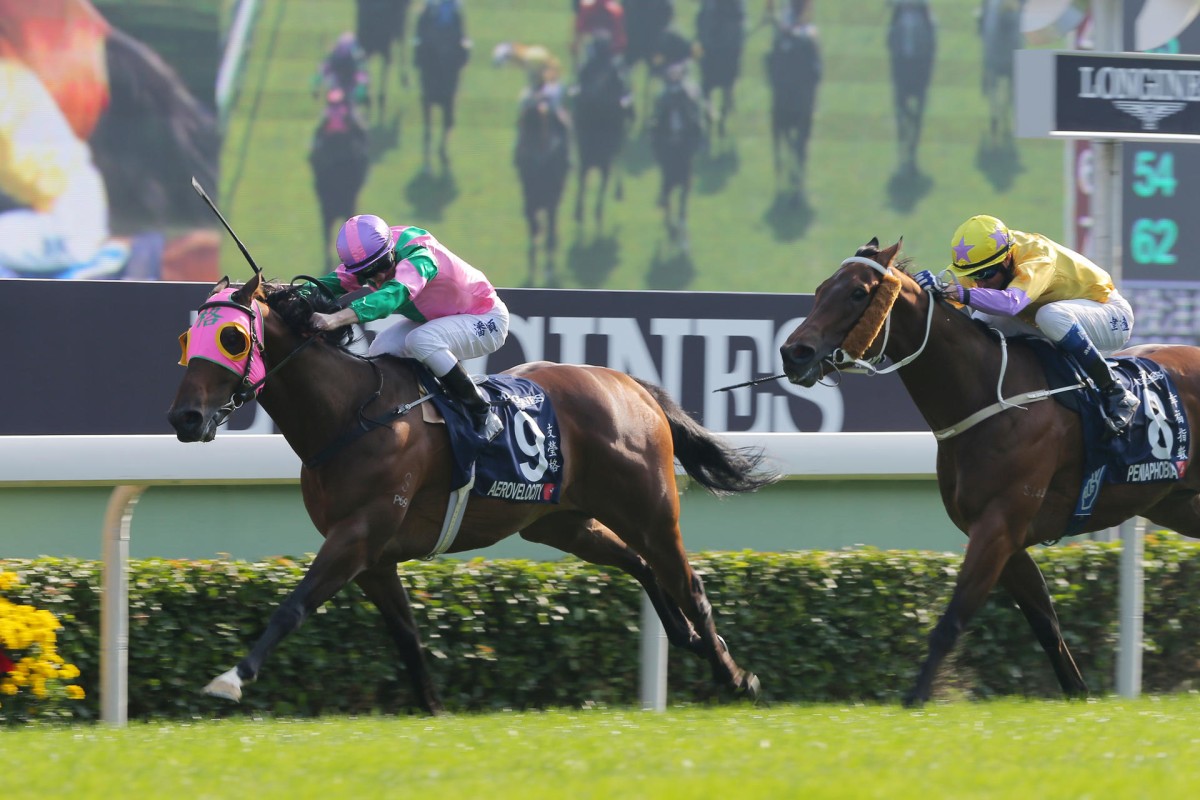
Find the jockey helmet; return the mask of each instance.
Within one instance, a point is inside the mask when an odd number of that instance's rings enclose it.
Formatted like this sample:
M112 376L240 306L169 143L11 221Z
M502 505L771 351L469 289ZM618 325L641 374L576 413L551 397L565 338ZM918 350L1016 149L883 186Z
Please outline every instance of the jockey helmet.
M357 41L355 35L349 32L345 32L339 36L335 43L333 51L334 55L340 57L349 57L354 56L357 48Z
M958 278L969 276L976 272L1001 262L1009 252L1012 242L1012 236L1008 227L998 218L987 215L975 215L957 227L951 242L952 260L948 270Z
M389 225L380 217L368 214L353 216L343 224L338 233L336 243L336 249L345 272L352 274L375 272L378 267L391 265L394 260L395 237Z

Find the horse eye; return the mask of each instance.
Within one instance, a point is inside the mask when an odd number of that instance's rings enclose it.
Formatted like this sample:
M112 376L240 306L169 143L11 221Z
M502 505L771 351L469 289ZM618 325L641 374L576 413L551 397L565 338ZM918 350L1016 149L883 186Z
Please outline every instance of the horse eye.
M220 347L231 359L238 360L245 357L249 350L250 343L248 337L240 327L230 325L225 327L220 331L219 340Z
M861 287L856 287L853 291L851 296L853 300L860 301L864 299L868 296L868 292L865 288Z

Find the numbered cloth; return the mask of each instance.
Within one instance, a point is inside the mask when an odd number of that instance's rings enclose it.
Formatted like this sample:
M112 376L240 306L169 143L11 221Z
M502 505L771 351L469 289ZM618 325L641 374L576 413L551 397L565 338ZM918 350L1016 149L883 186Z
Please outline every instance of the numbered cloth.
M447 396L431 373L422 366L416 370L425 391L434 396L432 401L445 419L454 457L450 484L452 492L474 481L471 494L526 503L559 503L564 464L556 415L549 398L541 387L529 380L507 375L491 375L479 386L504 422L504 431L488 444L474 430L473 422L460 404Z
M1146 358L1114 357L1108 359L1120 381L1141 400L1140 407L1126 432L1121 437L1111 437L1104 419L1099 394L1094 390L1058 393L1054 396L1060 403L1080 414L1083 431L1085 461L1079 497L1065 535L1070 536L1082 532L1092 512L1101 488L1106 484L1163 482L1182 480L1188 464L1190 443L1190 424L1172 378L1156 363ZM1038 355L1051 388L1080 383L1088 384L1088 380L1078 366L1049 343L1039 338L1024 339Z

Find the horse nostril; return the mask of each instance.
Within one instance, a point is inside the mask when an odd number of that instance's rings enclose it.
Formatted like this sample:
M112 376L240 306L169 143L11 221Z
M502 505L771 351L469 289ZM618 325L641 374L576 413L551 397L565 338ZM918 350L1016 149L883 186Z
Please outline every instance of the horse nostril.
M181 440L186 436L195 437L201 429L203 422L203 417L200 412L192 409L173 410L168 413L168 420Z

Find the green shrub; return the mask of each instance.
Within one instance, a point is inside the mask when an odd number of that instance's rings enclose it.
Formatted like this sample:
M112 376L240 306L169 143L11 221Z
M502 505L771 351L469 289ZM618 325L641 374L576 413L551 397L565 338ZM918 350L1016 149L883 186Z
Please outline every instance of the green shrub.
M274 714L405 712L414 707L408 681L377 612L354 586L345 589L279 646L239 705L203 696L200 687L235 664L263 629L272 610L298 582L305 566L287 558L262 562L145 560L132 563L130 580L129 711L131 718ZM692 558L714 606L716 624L739 664L759 674L766 698L775 701L895 700L910 687L925 652L927 633L947 604L961 559L957 554L859 549L834 552L708 553ZM632 704L637 701L640 588L622 573L577 562L478 561L404 563L400 571L413 603L436 685L450 710ZM1072 653L1094 693L1112 691L1117 634L1119 545L1085 542L1036 551ZM1195 679L1200 647L1192 633L1200 627L1200 545L1168 534L1147 537L1144 686L1150 692L1185 691ZM1005 694L1060 695L1050 666L1022 616L1000 589L968 628L937 682L938 690L974 696ZM27 599L60 619L59 652L80 669L87 698L75 713L80 719L97 716L100 565L77 560L0 561L3 568L21 575ZM671 650L669 672L670 700L675 703L697 701L711 694L710 667L693 655Z

